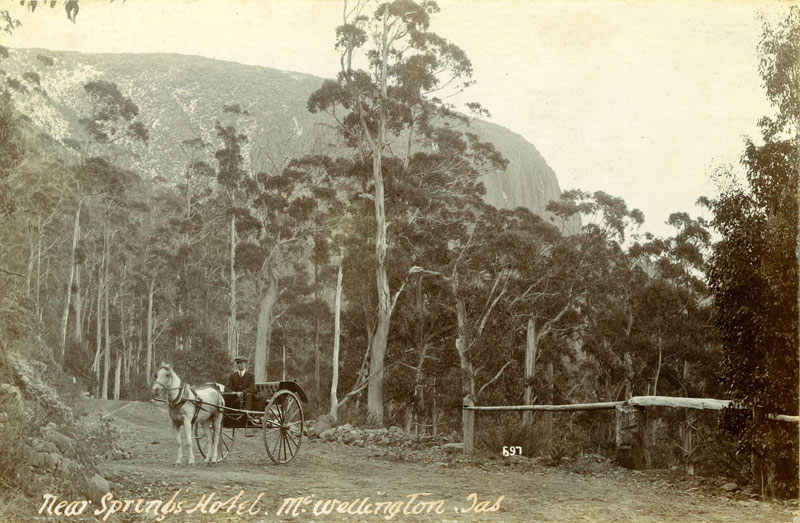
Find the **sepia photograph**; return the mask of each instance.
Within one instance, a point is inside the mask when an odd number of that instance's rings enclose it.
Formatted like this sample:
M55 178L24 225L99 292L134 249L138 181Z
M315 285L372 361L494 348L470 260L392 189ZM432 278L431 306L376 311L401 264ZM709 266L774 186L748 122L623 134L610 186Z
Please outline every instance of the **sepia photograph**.
M800 197L800 6L793 0L7 0L0 3L0 501L0 521L353 522L800 521Z

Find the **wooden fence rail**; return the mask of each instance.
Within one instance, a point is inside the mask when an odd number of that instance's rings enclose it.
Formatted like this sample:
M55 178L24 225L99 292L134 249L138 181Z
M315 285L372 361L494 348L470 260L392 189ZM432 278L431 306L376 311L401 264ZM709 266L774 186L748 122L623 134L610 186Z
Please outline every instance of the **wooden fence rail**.
M474 417L476 412L525 411L569 411L614 410L616 414L616 429L615 433L617 449L625 454L633 468L646 468L649 464L649 453L646 446L645 429L647 421L646 414L646 407L665 407L708 410L719 410L736 405L736 401L705 398L696 398L657 396L635 396L626 401L555 405L478 406L473 405L469 397L465 397L463 407L463 452L470 455L474 449L473 443L474 435ZM777 414L767 414L766 418L770 420L799 423L800 416ZM692 449L687 449L689 455Z

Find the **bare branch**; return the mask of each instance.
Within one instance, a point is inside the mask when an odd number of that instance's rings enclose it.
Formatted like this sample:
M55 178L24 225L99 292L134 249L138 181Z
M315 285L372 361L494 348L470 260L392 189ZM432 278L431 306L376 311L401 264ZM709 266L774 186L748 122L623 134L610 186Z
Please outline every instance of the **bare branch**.
M16 276L20 278L24 278L24 276L18 273L9 270L3 269L1 266L0 268L0 272L11 275Z
M504 364L495 376L489 381L482 386L479 390L476 396L479 397L483 390L496 381L507 367L512 364L514 360L510 360Z

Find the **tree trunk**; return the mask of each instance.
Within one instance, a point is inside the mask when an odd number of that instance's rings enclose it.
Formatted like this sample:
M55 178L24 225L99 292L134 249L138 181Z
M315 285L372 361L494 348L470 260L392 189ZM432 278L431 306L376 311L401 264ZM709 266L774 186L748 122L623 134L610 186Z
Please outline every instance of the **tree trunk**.
M133 368L136 376L140 376L140 371L141 357L143 346L143 342L142 323L140 318L137 322L136 333L137 331L137 345L135 361L133 364ZM149 381L149 374L145 374L148 378Z
M467 354L469 344L466 320L466 307L463 300L458 299L456 303L458 326L458 336L455 341L457 351L458 351L462 375L462 396L470 401L473 405L476 398L475 378L472 364Z
M37 321L42 322L42 311L40 295L41 293L41 269L42 247L42 239L43 233L41 229L41 225L40 223L38 234L36 264L36 290L35 297ZM62 355L62 361L63 359L63 353Z
M426 335L423 323L424 319L423 282L424 277L420 274L417 278L416 284L415 301L415 307L417 327L418 332L417 337L417 350L419 355L418 362L415 372L413 401L410 407L412 411L412 422L416 422L417 412L424 412L424 374L423 370L428 346Z
M121 380L121 373L123 357L121 352L118 352L117 357L115 372L115 380L113 396L113 400L120 400Z
M90 293L92 273L94 273L94 269L92 266L88 272L89 282L87 282L85 295L87 302L82 308L81 313L82 317L81 322L82 328L82 332L89 332L94 303L94 294ZM83 340L83 344L84 346L87 340Z
M72 292L72 288L75 269L75 260L79 236L80 218L80 214L82 206L82 202L79 198L74 220L73 238L71 254L69 274L66 291L65 305L63 310L61 326L60 347L61 361L63 361L66 345L67 326L69 318L69 311Z
M548 404L552 405L554 401L554 387L553 364L552 362L548 362L547 366L548 396L547 400ZM552 441L553 425L553 416L552 412L547 412L544 414L545 420L545 432L548 443Z
M659 335L658 340L658 359L657 366L654 379L653 388L653 396L659 395L657 393L657 388L660 375L661 368L662 362L662 339Z
M82 316L81 280L81 268L80 264L76 264L75 271L74 292L75 328L74 337L76 346L81 347L83 343Z
M256 344L254 362L254 370L255 380L258 382L266 381L269 360L271 329L274 307L278 299L278 280L275 272L270 266L267 270L267 275L268 283L260 299L256 340Z
M338 380L340 329L340 316L341 306L342 284L342 276L343 270L341 262L338 269L336 293L334 308L334 338L333 347L332 370L331 395L330 394L331 403L330 414L335 418L337 417L338 401L337 394Z
M368 418L377 426L383 426L383 372L389 329L389 314L381 306L378 313L378 318L375 333L372 339L372 344L370 352L368 394Z
M372 145L373 159L373 168L374 198L376 225L375 249L376 257L376 281L378 297L378 311L375 334L372 340L370 363L370 380L368 386L368 409L369 417L378 427L383 425L383 370L389 332L391 313L391 300L388 276L385 264L388 243L385 209L384 182L382 172L382 155L385 137L387 111L383 102L387 97L389 48L388 33L388 9L383 12L383 24L381 58L382 68L380 79L381 97L377 135ZM362 125L366 124L362 119Z
M432 435L435 439L438 435L438 424L439 414L438 410L436 397L435 388L434 389L432 401L432 412L431 419L432 427Z
M153 376L153 303L155 283L155 277L150 282L148 288L148 299L146 336L147 336L146 368L146 375L149 384L150 376Z
M32 295L32 285L33 271L35 263L34 261L35 257L35 250L32 238L30 237L28 238L29 246L29 253L27 266L26 271L26 292L29 296Z
M236 280L235 263L236 231L234 218L231 216L230 229L230 286L229 309L228 344L228 351L231 357L238 355L237 330Z
M315 398L321 398L320 383L320 330L319 297L319 263L316 255L314 258L314 301L315 305L314 310L314 382Z
M120 303L120 338L122 349L122 361L124 362L122 371L122 386L127 386L129 381L129 370L132 353L132 343L126 340L126 331L132 332L132 326L130 318L128 327L125 326L125 310Z
M102 399L108 399L108 391L110 364L110 336L109 319L110 315L108 265L110 265L110 260L108 260L106 264L106 271L105 300L104 337L105 335L104 365L102 392Z
M105 262L105 249L103 249L101 263L98 269L98 283L97 298L96 321L96 350L94 362L94 366L96 382L95 387L95 396L99 398L100 394L101 372L100 357L102 353L102 330L103 288L104 284L103 269Z
M537 341L535 335L535 324L533 318L529 318L527 326L525 361L525 377L524 400L524 405L531 405L533 401L533 381L535 377L535 367L537 352ZM530 410L523 413L523 422L526 427L532 425L533 414Z

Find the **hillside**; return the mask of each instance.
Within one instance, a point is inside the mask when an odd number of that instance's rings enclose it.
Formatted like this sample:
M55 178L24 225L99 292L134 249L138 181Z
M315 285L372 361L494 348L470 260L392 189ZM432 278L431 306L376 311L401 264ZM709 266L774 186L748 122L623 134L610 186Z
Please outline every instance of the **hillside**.
M182 172L186 159L180 147L180 141L198 137L215 144L214 123L223 117L222 106L237 103L250 114L237 120L237 127L249 136L251 145L247 159L255 171L262 170L273 159L297 155L331 145L336 139L324 117L306 111L306 99L324 80L313 76L192 56L169 54L85 54L33 49L9 49L9 55L0 64L12 89L16 106L47 134L66 145L79 136L78 119L88 111L88 103L82 87L90 80L103 79L115 82L139 107L141 120L150 130L150 143L127 162L148 175L174 179ZM497 207L513 208L523 206L544 217L548 201L559 198L560 190L556 175L533 145L507 129L487 122L476 121L471 125L482 138L492 142L510 162L506 172L487 175L482 179L487 189L486 201Z

